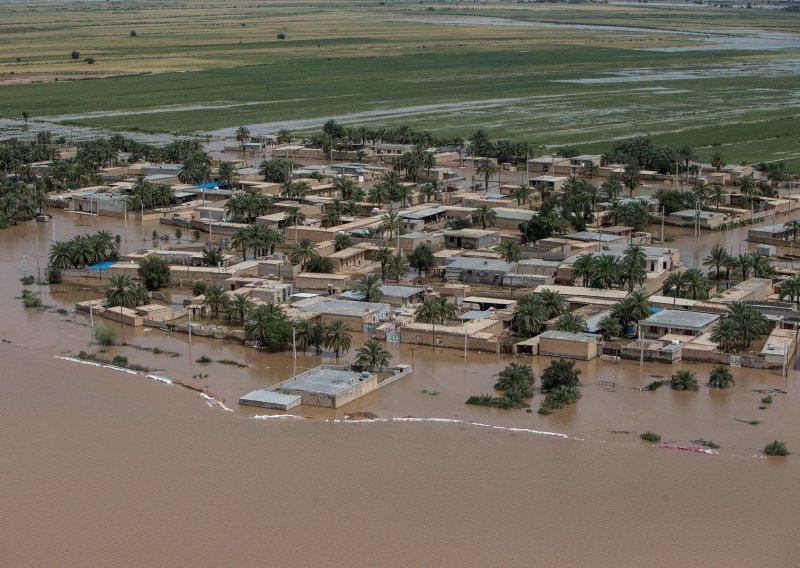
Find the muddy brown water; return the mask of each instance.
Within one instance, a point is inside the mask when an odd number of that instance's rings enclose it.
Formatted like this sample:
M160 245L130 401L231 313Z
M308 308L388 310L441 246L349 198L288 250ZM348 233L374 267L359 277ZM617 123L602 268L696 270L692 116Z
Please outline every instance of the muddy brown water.
M157 224L120 226L120 222L57 214L53 224L24 224L0 233L0 298L5 309L0 324L0 351L4 363L0 381L0 494L6 513L0 517L0 548L5 566L275 565L380 566L406 565L471 566L557 563L561 565L670 566L678 565L791 566L800 550L795 535L798 458L763 458L759 449L777 437L800 453L797 371L784 378L775 372L733 369L737 385L729 391L639 392L638 387L675 370L665 365L594 361L580 364L584 396L577 404L546 417L520 410L504 411L464 405L468 395L491 391L495 375L511 357L389 344L395 362L414 363L414 374L337 411L302 407L295 414L313 419L252 419L269 412L237 407L235 400L250 389L271 385L300 370L333 360L329 353L268 354L224 342L152 330L117 327L127 343L181 353L176 358L125 347L112 347L104 356L123 354L132 362L160 369L159 374L208 388L234 410L227 413L187 389L151 382L142 377L55 359L61 352L96 351L85 315L24 311L18 299L21 275L35 272L36 233L42 255L52 239L107 228L123 236L122 250L141 247ZM660 433L666 441L684 444L701 437L722 444L718 456L655 448L638 439L645 429ZM72 310L75 301L96 296L96 291L64 286L42 289L47 304ZM353 411L373 411L381 420L411 416L442 421L349 423L331 422ZM195 363L200 356L241 361L247 368ZM760 410L761 388L784 389L766 409ZM710 236L734 244L742 235L733 231ZM548 359L518 357L540 372ZM686 364L705 382L710 367ZM762 421L754 427L735 419ZM676 243L690 242L676 232Z

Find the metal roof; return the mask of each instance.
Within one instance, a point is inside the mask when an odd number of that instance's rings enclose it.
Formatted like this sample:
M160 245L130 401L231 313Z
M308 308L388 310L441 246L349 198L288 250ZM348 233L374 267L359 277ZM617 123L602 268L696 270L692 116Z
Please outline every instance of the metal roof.
M465 257L455 257L450 263L446 265L446 268L460 269L465 270L473 270L494 271L507 273L512 271L515 265L498 259L473 258Z
M290 405L302 398L299 395L287 394L269 390L259 389L250 392L240 397L239 401L273 404L281 406Z
M304 312L311 312L335 315L361 317L366 313L370 313L382 310L388 309L389 305L384 303L366 302L337 299L331 299L327 297L323 297L320 301L311 304L297 308Z
M446 210L442 207L432 207L408 213L402 213L400 216L405 219L420 220L433 216L443 214Z
M466 312L459 317L460 320L470 320L487 318L494 313L494 310L487 310L483 311L479 310L472 310L467 312Z
M585 343L593 342L598 340L597 335L586 333L575 333L553 330L548 330L539 335L540 338L554 339Z

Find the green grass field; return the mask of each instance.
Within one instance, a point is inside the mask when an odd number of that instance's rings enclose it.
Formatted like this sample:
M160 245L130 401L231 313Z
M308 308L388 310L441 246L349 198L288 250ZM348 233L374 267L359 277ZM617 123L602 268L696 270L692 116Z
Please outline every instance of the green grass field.
M691 51L654 51L649 49L692 45L691 39L668 30L707 30L722 37L757 29L772 33L800 30L800 15L771 10L607 6L385 2L263 2L255 4L180 2L117 3L0 4L0 117L18 119L25 110L34 118L115 130L180 133L212 132L245 124L262 133L283 126L306 132L333 115L342 122L391 126L402 123L439 132L466 135L482 126L493 136L526 139L547 146L573 143L587 152L607 148L614 139L649 133L660 143L696 145L702 158L720 149L730 162L784 159L793 166L800 166L800 105L797 94L800 81L800 42L783 49L707 49ZM502 25L485 19L497 17L519 21L637 26L654 32ZM70 75L90 72L130 76L66 81ZM11 84L20 77L50 79L60 75L59 82ZM82 54L77 63L69 57L73 48ZM86 65L84 57L95 57L94 65Z

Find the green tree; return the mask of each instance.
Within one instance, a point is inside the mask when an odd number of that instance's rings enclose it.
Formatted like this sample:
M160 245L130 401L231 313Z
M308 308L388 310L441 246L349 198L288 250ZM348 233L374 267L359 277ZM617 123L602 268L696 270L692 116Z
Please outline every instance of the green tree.
M241 126L237 128L235 134L235 138L242 146L246 143L250 141L251 133L249 129L245 126Z
M549 319L563 314L566 308L566 300L560 292L552 290L544 290L534 294L535 297L545 310L546 316Z
M572 272L573 275L576 280L581 279L583 287L586 287L594 273L595 263L595 256L591 253L583 253L575 261L573 265Z
M301 269L305 271L307 266L310 261L320 256L314 243L308 239L303 239L297 243L290 252L289 258L292 263L301 264Z
M618 338L621 334L623 330L619 320L609 313L601 319L598 325L603 330L605 338Z
M566 313L561 315L556 322L554 329L560 331L576 333L584 332L588 332L588 329L586 321L578 315L573 313Z
M695 373L687 370L679 370L671 376L670 387L674 390L683 391L690 390L695 391L699 390L699 384Z
M506 262L510 263L514 263L519 261L521 257L521 250L518 244L513 241L503 241L496 247L496 251L500 254L502 259Z
M477 163L475 170L476 175L482 175L485 179L485 188L488 192L490 179L496 176L499 171L497 164L489 159L484 159Z
M580 385L579 380L580 370L576 369L574 361L567 361L562 359L551 362L542 374L541 379L541 387L544 392L549 391L560 386L564 386L570 388L576 388Z
M520 333L529 337L538 334L548 317L548 311L542 304L541 300L536 295L527 295L519 299L513 313L512 319L512 323L515 329Z
M119 306L126 307L134 307L136 304L136 288L137 284L129 277L125 275L115 275L111 277L109 284L106 288L106 295L108 306L111 307Z
M635 245L629 245L623 254L622 260L620 264L620 275L623 281L626 282L629 294L636 287L642 286L646 281L646 270L645 272L646 256L644 250L641 246Z
M336 319L326 326L324 343L326 348L334 351L335 357L338 361L341 352L345 352L349 350L351 346L352 328L341 320Z
M433 252L429 245L422 243L415 248L409 256L409 263L411 267L415 268L420 276L434 266L434 259Z
M489 227L494 226L497 216L495 209L487 205L485 205L475 209L472 213L471 216L472 223L476 225L480 225L483 230L485 230Z
M632 164L628 164L625 168L622 178L624 185L630 190L630 196L632 198L633 190L641 184L641 172L639 168Z
M709 381L711 388L726 389L730 386L736 384L731 373L727 366L723 365L718 365L713 368L710 374Z
M378 341L374 339L368 339L362 347L358 348L356 352L356 364L361 367L370 371L374 371L375 369L388 366L393 356L387 351L383 349Z
M239 173L232 162L225 161L221 161L218 168L217 175L218 182L226 188L233 189L239 182Z
M228 304L229 298L224 289L218 286L212 286L214 287L207 288L204 294L204 303L209 309L213 311L215 317L218 316L220 310L226 310Z
M232 320L237 320L243 324L255 307L255 306L250 293L241 293L230 295L225 309L227 317Z
M143 280L145 285L148 290L156 290L168 286L171 278L171 273L169 264L164 260L155 256L151 256L140 261L137 271L138 276Z
M370 302L375 302L380 301L383 297L383 293L381 289L382 285L381 279L376 275L366 275L358 282L354 288L354 291L365 294L365 301Z

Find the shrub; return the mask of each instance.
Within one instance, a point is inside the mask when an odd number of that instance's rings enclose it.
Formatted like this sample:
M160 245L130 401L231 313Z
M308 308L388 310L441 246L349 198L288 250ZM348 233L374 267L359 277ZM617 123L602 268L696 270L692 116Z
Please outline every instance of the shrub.
M205 282L201 281L197 281L193 283L192 292L194 296L198 296L204 294L208 290L208 286Z
M713 449L719 449L721 445L709 440L700 439L696 440L692 440L692 442L701 446Z
M764 447L764 453L770 456L785 456L789 454L789 452L785 442L775 440Z
M182 238L182 230L179 228L178 227L175 231L175 238L179 240Z
M192 233L195 241L199 241L200 239L200 231L198 230L194 230Z
M666 381L662 380L656 380L643 387L644 390L653 391L654 391L666 384Z
M58 314L64 316L68 316L69 314L69 313L66 309L62 308L57 309L57 311Z
M153 347L152 353L156 355L162 354L164 352L161 348L157 347L155 347L154 349Z
M120 355L115 355L111 362L112 365L120 367L127 367L128 365L128 359L126 356Z
M21 298L22 298L23 306L26 308L42 308L42 301L40 296L27 290L23 290Z
M49 284L58 284L62 283L62 274L60 268L56 267L50 267L47 271L47 279Z
M78 60L80 57L80 53L77 51L72 51L71 54L71 58L74 60Z
M773 399L771 395L767 395L761 399L761 403L764 404L772 404L773 400Z
M277 39L282 40L286 39L286 35L284 33L280 33L276 35Z
M155 290L167 286L170 280L170 266L165 260L154 256L140 261L137 272L140 278L144 281L145 285L148 290Z
M110 346L116 343L118 335L117 329L109 325L100 324L95 327L94 334L95 339L102 345L106 346Z
M29 285L33 285L35 282L35 277L31 275L26 275L21 278L20 281L22 284L27 286Z
M661 441L661 436L658 434L650 431L646 431L640 435L640 438L645 441L653 443L657 443Z
M560 359L551 363L542 374L541 381L541 387L543 391L549 391L559 386L575 387L579 386L578 376L581 372L575 369L575 362Z
M203 356L202 356L196 360L197 363L202 364L209 364L213 362L213 360L204 354Z
M137 37L137 32L135 30L131 30L129 35L131 36L129 37Z
M90 65L95 63L95 59L93 57L89 57L85 59L85 62Z
M548 392L543 401L541 406L553 410L562 408L578 400L581 396L580 392L577 387L573 387L564 385L559 385Z
M220 359L222 360L217 360L217 363L227 365L236 366L240 366L242 365L238 362L234 360L228 359Z

